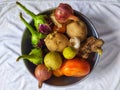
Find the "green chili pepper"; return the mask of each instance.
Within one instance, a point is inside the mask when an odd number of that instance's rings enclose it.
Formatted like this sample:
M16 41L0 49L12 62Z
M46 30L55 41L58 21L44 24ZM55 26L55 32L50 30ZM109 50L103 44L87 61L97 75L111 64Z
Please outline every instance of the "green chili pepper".
M36 48L32 49L32 51L28 54L30 55L22 55L18 57L16 61L19 61L19 59L24 58L25 60L29 60L31 62L36 65L41 64L43 64L43 56L41 48Z
M32 17L34 21L34 25L38 31L39 27L39 25L42 24L46 24L47 23L45 19L47 16L45 15L36 15L32 12L29 10L24 6L20 3L18 2L16 2L17 5L21 7L24 11Z
M46 35L36 31L26 20L22 17L22 13L20 13L20 17L22 21L26 26L32 35L31 39L33 40L31 40L34 47L37 47L40 40L41 39L46 37Z

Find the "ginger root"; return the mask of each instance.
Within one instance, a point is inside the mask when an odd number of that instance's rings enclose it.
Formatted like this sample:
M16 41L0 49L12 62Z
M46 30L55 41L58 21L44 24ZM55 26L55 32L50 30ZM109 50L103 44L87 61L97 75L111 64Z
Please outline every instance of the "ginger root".
M96 52L100 55L101 55L103 50L102 49L101 47L103 46L104 42L102 39L98 39L92 36L88 38L87 39L82 45L81 44L80 51L81 57L87 59L90 53L95 52Z

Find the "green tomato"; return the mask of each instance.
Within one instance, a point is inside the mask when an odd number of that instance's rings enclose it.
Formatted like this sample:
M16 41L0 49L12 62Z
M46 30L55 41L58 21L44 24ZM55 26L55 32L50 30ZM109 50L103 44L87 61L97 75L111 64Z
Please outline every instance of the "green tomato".
M66 47L63 51L63 55L65 59L71 59L75 57L77 53L77 51L72 47Z
M55 70L61 67L62 63L62 58L60 54L57 52L54 51L47 53L44 58L44 63L46 67L50 70Z

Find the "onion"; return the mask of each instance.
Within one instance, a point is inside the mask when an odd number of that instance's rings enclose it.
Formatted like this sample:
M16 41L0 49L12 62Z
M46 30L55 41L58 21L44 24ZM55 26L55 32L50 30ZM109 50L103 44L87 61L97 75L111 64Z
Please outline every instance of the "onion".
M40 48L41 48L45 45L44 38L43 38L41 39L40 39L37 46Z
M60 3L58 7L55 9L55 14L54 12L56 20L60 23L65 23L69 20L71 19L72 20L78 20L78 19L75 15L74 17L74 12L71 6L67 4L61 3Z
M52 29L54 25L52 21L49 17L45 17L45 19L46 23L44 24L39 24L39 32L40 32L44 34L48 34L52 32Z
M52 30L48 24L40 24L39 27L39 32L43 33L44 34L48 34L52 32Z
M49 79L52 75L52 71L49 71L45 65L41 64L39 65L35 68L35 76L38 80L39 81L38 86L40 89L42 85L42 84L44 81Z
M52 30L52 27L53 29L54 24L51 19L50 17L45 17L45 20Z

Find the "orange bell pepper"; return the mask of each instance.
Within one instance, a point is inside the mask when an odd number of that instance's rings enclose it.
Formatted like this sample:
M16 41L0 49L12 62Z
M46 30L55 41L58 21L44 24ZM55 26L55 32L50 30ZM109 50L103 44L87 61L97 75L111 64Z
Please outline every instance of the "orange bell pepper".
M53 75L57 77L59 77L63 76L63 74L61 70L61 68L58 69L53 71Z
M61 68L61 72L66 76L80 77L83 76L87 75L90 71L90 65L86 60L77 58L73 58L75 59L65 60L65 62L63 62L63 64Z

